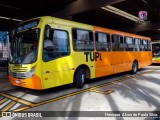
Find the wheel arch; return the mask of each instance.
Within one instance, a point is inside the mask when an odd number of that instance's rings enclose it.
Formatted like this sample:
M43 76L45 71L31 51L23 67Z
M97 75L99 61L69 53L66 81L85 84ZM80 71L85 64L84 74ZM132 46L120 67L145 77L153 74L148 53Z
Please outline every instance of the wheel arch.
M80 65L76 68L76 69L74 73L74 75L73 80L74 78L73 82L75 82L75 78L77 70L81 68L84 69L86 78L89 79L90 79L91 75L90 69L86 64L82 64Z
M132 64L131 72L132 74L136 74L138 70L138 60L135 59Z
M139 63L137 59L135 59L132 64L132 66L135 61L137 64L138 69L139 67Z

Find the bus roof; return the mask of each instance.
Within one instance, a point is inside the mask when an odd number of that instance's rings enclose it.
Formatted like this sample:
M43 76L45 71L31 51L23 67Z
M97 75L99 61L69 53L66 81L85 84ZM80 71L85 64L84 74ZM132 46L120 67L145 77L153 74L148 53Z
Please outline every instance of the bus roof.
M124 35L129 37L130 36L134 37L135 38L139 38L147 40L150 40L152 38L148 37L139 35L125 32L120 31L116 30L109 29L100 27L94 26L94 30L96 31L103 32L107 33L120 35L124 36Z
M40 18L43 22L44 21L49 24L50 23L55 23L57 24L69 26L77 28L86 29L96 31L103 32L111 34L115 34L124 36L124 35L129 37L130 36L131 36L135 38L139 38L148 40L152 40L150 39L152 38L143 36L130 33L120 31L106 28L95 26L82 23L76 22L69 20L67 20L63 19L50 16L41 16L43 17L38 17L31 19L25 21L19 24L24 24L22 23L27 22L31 20L38 19Z

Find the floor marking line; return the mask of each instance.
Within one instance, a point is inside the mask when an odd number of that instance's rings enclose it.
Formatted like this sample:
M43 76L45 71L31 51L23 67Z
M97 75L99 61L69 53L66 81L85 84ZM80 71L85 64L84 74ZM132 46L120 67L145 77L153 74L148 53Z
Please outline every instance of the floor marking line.
M2 104L1 103L0 110L2 109L9 104L12 100L8 99L7 101Z
M21 108L11 111L12 112L17 112L25 110L30 108L32 107L26 106L22 108Z
M90 92L94 92L104 94L109 94L116 91L111 90L103 91L91 89Z
M9 110L9 111L13 111L14 109L18 109L18 108L21 104L22 103L17 103L10 109Z
M36 106L42 105L48 103L62 99L76 95L82 93L86 92L90 89L83 89L85 90L78 91L71 93L61 96L47 100L40 102L35 105Z
M8 98L17 102L19 102L29 106L34 106L34 104L30 102L23 100L22 99L11 96L4 93L0 93L0 95L2 95L4 97Z
M5 102L6 100L7 102L7 98L5 98L1 100L0 103L1 104Z
M99 88L107 85L114 84L118 82L126 80L127 79L120 78L122 79L116 80L114 81L116 82L111 82L100 85L95 86L90 88L85 89L71 93L61 96L54 98L52 98L48 100L43 101L33 105L32 107L35 107L46 104L52 102L63 99L69 97L82 93L90 91L92 89ZM25 110L31 108L31 107L25 107L23 108L22 108L14 110L15 111Z
M38 103L33 105L34 106L28 106L14 110L15 111L20 111L35 107L46 104L52 102L66 98L76 95L82 93L90 91L91 89L95 90L94 89L109 85L113 84L127 80L129 80L126 78L130 78L128 77L133 76L132 78L134 78L141 75L141 74L145 74L150 73L155 71L157 70L151 70L153 71L148 71L146 72L133 75L127 76L123 78L118 79L111 82L106 83L99 85L98 85L85 89L71 93L61 96L54 98L49 99Z
M113 84L127 80L128 79L121 78L117 80L116 80L106 83L99 85L89 88L90 89L94 89L106 86L107 85Z
M0 111L4 111L3 112L8 110L9 109L15 104L17 103L14 101L11 102L5 107Z

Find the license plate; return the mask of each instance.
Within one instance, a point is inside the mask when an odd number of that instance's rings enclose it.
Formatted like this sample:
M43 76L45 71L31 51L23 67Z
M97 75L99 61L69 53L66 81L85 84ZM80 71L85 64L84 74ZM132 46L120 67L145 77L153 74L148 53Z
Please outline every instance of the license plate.
M22 82L19 80L14 81L18 84L20 84Z

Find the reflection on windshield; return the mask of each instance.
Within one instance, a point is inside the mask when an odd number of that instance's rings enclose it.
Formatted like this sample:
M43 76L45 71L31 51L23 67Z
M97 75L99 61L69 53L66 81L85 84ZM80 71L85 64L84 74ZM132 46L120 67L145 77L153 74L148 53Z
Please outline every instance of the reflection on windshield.
M39 30L37 29L29 29L31 30L27 30L27 31L16 34L13 36L12 36L10 48L10 52L9 61L11 63L20 64L24 63L22 64L27 64L35 62L37 59L38 46Z
M152 49L153 47L153 57L160 57L160 43L156 43L158 44L153 44Z

